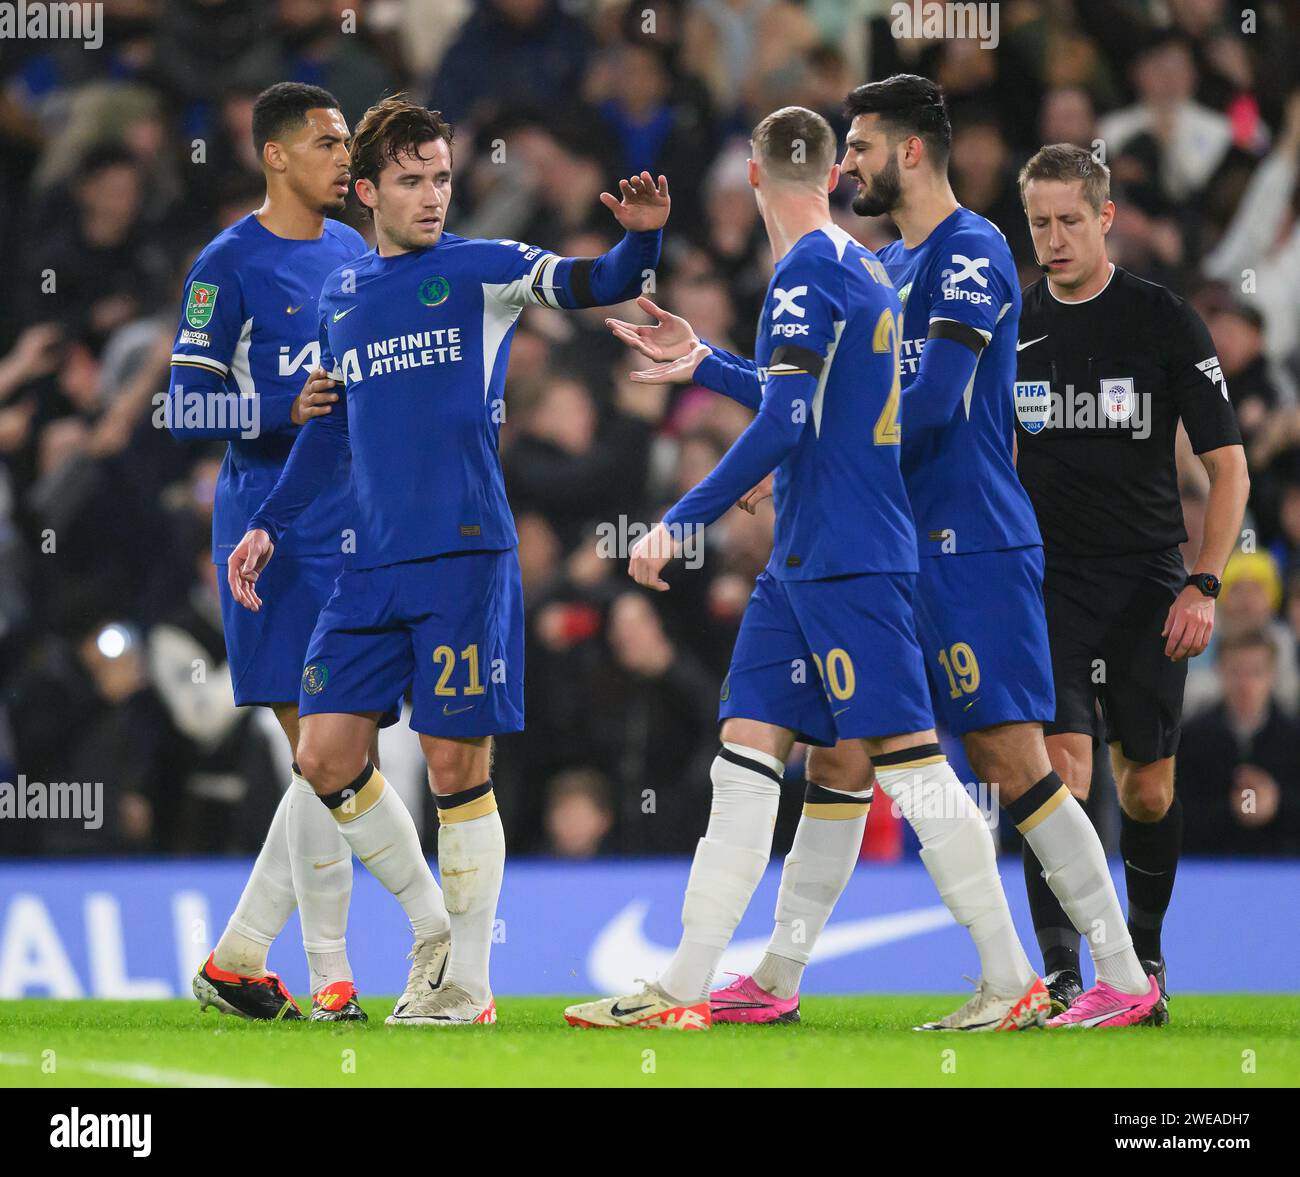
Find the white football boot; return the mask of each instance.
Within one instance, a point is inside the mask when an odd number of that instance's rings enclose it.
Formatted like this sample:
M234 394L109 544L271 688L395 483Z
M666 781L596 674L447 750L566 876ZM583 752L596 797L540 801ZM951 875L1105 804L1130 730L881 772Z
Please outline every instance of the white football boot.
M1032 986L1019 995L1007 997L995 994L983 979L979 981L972 997L957 1010L935 1022L926 1023L914 1029L922 1030L991 1032L996 1031L1012 1031L1045 1024L1050 1010L1051 999L1041 978L1035 976Z
M494 999L489 995L485 1002L477 1002L459 985L448 983L415 998L403 1008L388 1017L385 1024L392 1026L405 1025L428 1026L488 1025L496 1024L497 1016Z
M583 1028L634 1028L680 1030L707 1030L711 1024L710 1002L707 996L695 1002L683 1004L668 996L657 984L645 982L642 990L635 995L604 999L570 1006L565 1011L565 1019L569 1024Z
M449 957L450 939L449 934L434 938L416 939L407 959L412 961L404 992L395 1004L393 1016L397 1016L416 999L437 990L442 983ZM393 1023L390 1017L388 1024Z

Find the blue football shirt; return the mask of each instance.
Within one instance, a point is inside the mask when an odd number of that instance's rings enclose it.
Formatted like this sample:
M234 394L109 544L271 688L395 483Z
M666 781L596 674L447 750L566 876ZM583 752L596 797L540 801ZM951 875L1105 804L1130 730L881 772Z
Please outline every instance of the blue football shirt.
M912 250L896 240L878 254L903 302L903 326L900 356L902 395L902 467L922 555L977 552L1039 545L1041 540L1032 505L1017 476L1012 454L1015 415L1014 400L1017 334L1021 301L1016 269L1004 236L990 221L965 208L958 208ZM974 373L951 417L937 429L909 429L908 387L916 379L926 341L937 323L958 325L977 334L981 343Z
M290 421L290 410L309 372L320 364L318 299L326 276L367 249L364 239L352 228L327 218L322 236L314 240L285 239L271 233L251 213L214 238L197 258L185 282L181 321L174 344L168 403L168 425L179 438L218 438L229 442L217 484L213 525L213 561L223 564L244 533L248 519L274 487L300 429ZM339 556L355 512L345 464L286 538L280 556Z
M775 267L760 316L756 348L758 416L715 469L666 514L665 523L678 526L710 524L774 468L775 537L767 572L781 580L810 580L872 572L916 572L916 538L900 470L899 387L897 376L900 302L878 258L838 226L830 223L801 237Z
M658 231L629 234L601 258L565 258L520 242L463 238L445 231L434 246L386 257L374 250L332 272L319 293L318 316L321 362L347 389L331 414L311 420L281 480L247 525L265 529L277 544L291 536L330 476L338 453L350 449L357 510L354 541L344 548L345 565L360 570L458 552L507 549L518 543L498 455L509 344L518 317L527 304L561 309L621 302L639 293L644 273L657 263L661 236Z

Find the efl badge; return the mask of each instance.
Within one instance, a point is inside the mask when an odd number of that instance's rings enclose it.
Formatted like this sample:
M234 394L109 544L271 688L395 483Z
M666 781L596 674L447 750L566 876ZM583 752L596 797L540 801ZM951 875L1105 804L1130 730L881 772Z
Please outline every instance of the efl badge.
M200 330L207 326L212 316L219 289L218 286L195 281L191 285L186 311L186 318L191 327Z
M1017 417L1021 426L1030 434L1038 434L1048 423L1051 412L1050 384L1046 381L1017 381L1014 386L1014 400Z
M1134 378L1102 379L1100 384L1103 410L1108 420L1115 422L1124 422L1131 419L1135 406Z

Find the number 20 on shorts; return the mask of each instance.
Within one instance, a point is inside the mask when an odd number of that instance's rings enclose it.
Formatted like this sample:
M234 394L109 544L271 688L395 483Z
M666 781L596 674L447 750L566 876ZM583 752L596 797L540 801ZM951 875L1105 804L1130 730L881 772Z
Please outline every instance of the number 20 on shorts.
M855 692L856 686L855 672L850 657L843 648L833 648L826 656L824 662L821 656L815 653L812 655L820 677L830 697L838 701L843 701L851 698Z

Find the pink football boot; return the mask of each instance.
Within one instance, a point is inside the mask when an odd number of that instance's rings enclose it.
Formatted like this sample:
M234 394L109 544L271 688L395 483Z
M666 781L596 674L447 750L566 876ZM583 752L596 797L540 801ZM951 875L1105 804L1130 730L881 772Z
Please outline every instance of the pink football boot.
M728 974L736 977L735 981L726 987L712 991L709 999L713 1022L753 1024L795 1023L800 1022L799 998L797 993L790 999L781 999L761 989L750 976Z
M1148 975L1149 989L1143 996L1126 994L1103 982L1099 982L1079 996L1068 1009L1047 1022L1047 1027L1086 1028L1125 1027L1138 1024L1149 1015L1162 996L1156 977Z

